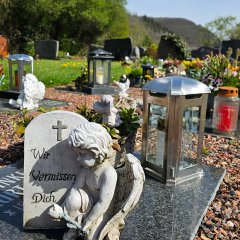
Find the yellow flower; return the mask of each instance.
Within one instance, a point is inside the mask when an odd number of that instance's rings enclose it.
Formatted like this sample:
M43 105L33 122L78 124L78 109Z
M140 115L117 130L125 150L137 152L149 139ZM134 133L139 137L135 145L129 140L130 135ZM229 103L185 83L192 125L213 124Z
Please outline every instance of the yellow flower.
M149 75L145 75L145 79L149 80L153 80L155 78L153 78Z

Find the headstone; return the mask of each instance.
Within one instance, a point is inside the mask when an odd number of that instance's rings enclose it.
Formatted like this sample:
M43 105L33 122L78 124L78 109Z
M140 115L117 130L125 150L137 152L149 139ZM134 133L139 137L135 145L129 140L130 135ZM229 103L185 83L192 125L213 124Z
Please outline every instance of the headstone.
M122 39L111 39L105 40L104 45L104 50L111 52L114 57L115 60L120 61L118 60L123 60L127 55L129 58L132 52L132 42L131 38L124 38Z
M232 48L233 52L231 57L234 58L236 58L236 51L239 47L240 49L240 40L230 40L226 41L222 41L222 46L221 51L223 54L227 54L226 53L228 49L228 48Z
M141 57L140 52L140 50L138 46L134 46L136 47L133 47L131 57L138 58L140 58Z
M25 133L24 154L24 220L23 224L26 229L34 229L49 228L65 226L65 222L59 221L60 222L53 221L48 213L49 207L54 203L62 204L61 203L67 191L73 184L79 170L79 166L76 161L77 157L76 153L69 145L67 141L70 131L77 127L82 122L87 120L79 114L70 112L57 110L43 114L32 120L26 129Z
M7 57L8 53L8 38L2 35L0 35L0 58L4 58Z
M145 54L146 48L142 47L139 47L140 55L140 57L143 57Z
M208 55L210 55L212 53L214 55L220 54L219 53L219 49L206 46L202 46L197 49L195 49L191 51L191 56L194 58L198 58L202 60L203 59Z
M157 54L157 58L160 59L167 59L168 57L175 58L181 60L185 58L185 54L182 50L182 47L177 44L172 37L168 39L169 38L165 39L165 35L162 35L158 46ZM178 41L181 41L179 38Z
M53 40L41 40L34 42L35 52L36 56L37 54L39 58L48 59L56 59L58 57L59 47L59 41Z
M10 223L15 226L18 226L19 219L16 219L16 216L20 217L21 224L22 222L22 212L23 199L22 201L23 193L23 186L22 186L24 175L22 169L20 166L22 162L23 161L18 161L16 164L8 166L1 168L0 175L0 210L1 214L0 217L0 221L3 220L7 223ZM0 237L0 239L6 239L1 237Z

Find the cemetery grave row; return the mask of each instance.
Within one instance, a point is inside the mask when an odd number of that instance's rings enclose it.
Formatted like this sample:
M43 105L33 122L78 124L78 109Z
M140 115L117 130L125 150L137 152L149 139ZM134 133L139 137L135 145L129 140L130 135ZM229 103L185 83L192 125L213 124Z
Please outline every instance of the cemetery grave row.
M206 141L207 145L209 149L211 149L212 153L215 152L214 156L211 157L207 155L205 156L204 161L211 165L211 164L216 165L223 166L221 161L220 163L219 160L219 154L223 154L221 151L225 149L223 148L227 148L227 147L230 142L228 143L226 139L218 137L212 139L209 135ZM130 217L122 236L124 240L125 239L129 239L129 233L131 233L131 239L141 239L139 234L139 232L135 232L129 229L133 229L133 224L135 229L137 229L136 227L138 223L135 222L136 219L140 219L144 218L149 219L149 212L147 211L143 214L147 214L142 216L142 212L138 209L137 209L134 214ZM210 218L211 221L215 221L213 216L215 216L215 214L219 214L222 210L216 209L213 208L214 204L218 204L220 200L222 203L221 196L222 193L225 197L227 193L225 188L227 187L231 188L232 187L224 185L224 186L220 188L219 192L217 196L217 199L214 200L213 205L209 208L208 212L212 212L212 214ZM230 159L225 154L224 162L228 164L224 164L231 173L235 172L234 173L230 178L232 179L236 178L237 171L233 168L234 164L236 164L238 158L236 154L234 158L230 155L229 155ZM233 227L232 229L224 225L224 221L229 223L228 224L230 225L230 221L228 217L224 215L224 219L221 219L222 224L218 229L220 235L221 231L221 227L223 227L224 231L227 231L226 235L227 234L231 234L233 237L235 233L236 235L235 229L237 228ZM56 92L55 94L56 98L60 99L64 98L71 99L71 102L78 101L79 101L78 95L72 93L68 93ZM146 202L151 202L155 199L152 195L148 195L147 191L143 196L142 201L139 205L144 206L146 200ZM205 227L203 230L201 227L198 231L197 235L201 236L201 235L204 236L206 230L206 237L209 233L207 222L205 225L206 219L203 223ZM160 212L161 213L168 214L169 221L172 217L172 211L166 206L161 206L163 207ZM142 231L141 236L143 236L143 239L155 239L156 235L152 235L152 236L149 235L149 231ZM234 189L236 189L236 195L231 197L229 201L235 204L236 206L237 202L237 190L235 185ZM163 228L161 232L159 232L159 237L164 235L165 237L164 233L166 235L165 239L168 239L167 234L168 236L168 230L164 228ZM10 219L9 222L13 221L9 214L13 214L13 210L17 208L14 205L19 206L15 204L13 204L13 209L5 214L8 214ZM146 227L146 224L150 224L149 228L153 228L154 229L155 227L160 228L156 226L158 225L153 226L153 221L151 224L151 221L146 222L142 221ZM238 140L234 143L235 145L236 149L235 151L232 145L231 147L231 151L236 152L237 152L237 146L239 146L239 140ZM10 175L10 177L21 179L22 174L18 175L14 173L16 175ZM147 187L152 186L152 188L155 184L156 183L149 181ZM162 204L159 203L154 203L154 204L153 208L158 209L158 206ZM236 219L235 214L237 209L233 208L233 219ZM35 178L37 182L38 181L37 177L36 172L31 176L34 176L33 181ZM213 145L219 146L219 148L215 149L213 147L211 142L216 143ZM64 106L66 107L62 107L62 109L67 109L72 107L74 106ZM3 195L3 199L9 198L9 195ZM232 220L233 225L237 224L236 220ZM177 200L176 198L176 204L182 201L183 200ZM158 192L158 186L154 186L157 188L154 192ZM49 199L53 200L53 197L49 196ZM58 129L55 129L55 133L57 134ZM35 200L39 200L40 198L35 197ZM7 180L9 181L9 175L7 175ZM137 92L141 91L140 89L136 89ZM178 211L177 209L173 209L174 212ZM34 151L32 151L32 156L34 156ZM88 98L93 98L92 96L88 96ZM195 239L199 239L196 235ZM37 153L37 151L35 151L35 156ZM208 185L209 184L209 180L207 180ZM73 98L77 98L74 101ZM193 191L189 189L188 189L188 191ZM171 192L167 194L171 195ZM222 212L223 215L226 212ZM66 131L67 130L63 130L62 132ZM43 155L41 156L47 156L45 155L47 154ZM230 151L228 154L231 154ZM216 173L221 175L220 173ZM16 192L16 188L14 188L15 190ZM141 96L141 94L138 95ZM54 129L51 130L54 131ZM56 90L51 90L54 91ZM82 100L85 101L87 100ZM10 198L13 199L15 198ZM7 211L9 210L8 208Z
M16 183L24 178L24 189L23 224L26 229L34 229L55 228L63 226L63 222L54 222L49 216L48 212L53 203L61 204L65 200L67 189L71 188L77 178L78 172L78 167L75 160L77 156L67 144L67 138L71 130L76 127L77 123L86 121L79 114L61 111L50 111L33 119L26 129L24 143L24 177L21 172L14 168L14 173L6 174L3 170L2 189L9 185L10 182ZM126 228L123 231L122 239L154 239L158 238L169 239L176 239L176 235L180 239L192 239L204 236L207 231L201 229L197 231L200 221L207 210L207 206L212 201L226 170L207 166L203 168L203 177L179 186L176 188L172 187L168 187L148 177L145 186L145 190L137 208L128 219ZM3 229L7 228L5 223L14 225L18 229L13 228L13 233L20 236L31 237L32 231L29 236L27 231L23 232L18 222L19 216L14 223L10 218L16 214L15 209L21 210L21 201L17 196L23 194L16 190L23 190L20 184L6 190L0 196L3 198L1 207L8 207L2 214L6 214L10 217L9 221L0 221ZM229 234L234 237L237 236L237 217L234 213L238 210L234 208L233 220L226 219L225 231L228 226ZM234 188L233 204L237 203L236 196L239 193L236 186L230 186ZM211 163L212 159L219 161L219 152L216 158L205 158ZM238 149L239 145L239 141L234 139L234 146ZM36 239L46 233L40 231L40 236L38 233L34 235ZM12 207L5 206L4 203L11 203L16 200ZM1 234L6 240L7 230ZM238 157L234 157L231 161L235 164ZM85 102L89 103L84 95L83 97ZM146 231L141 230L148 225ZM172 177L174 176L174 170L171 171ZM67 109L68 105L61 107ZM221 137L216 137L221 142ZM73 104L73 98L69 101ZM214 237L219 233L215 232ZM229 161L227 158L223 161ZM169 229L172 230L170 235Z

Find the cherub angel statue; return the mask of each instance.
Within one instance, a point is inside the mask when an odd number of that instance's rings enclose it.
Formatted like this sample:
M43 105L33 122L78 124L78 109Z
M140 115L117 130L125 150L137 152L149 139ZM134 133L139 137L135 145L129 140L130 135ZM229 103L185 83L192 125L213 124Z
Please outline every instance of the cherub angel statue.
M68 139L69 143L76 151L78 155L77 161L80 163L80 170L77 178L74 184L69 191L62 205L55 204L49 209L49 213L53 218L58 220L64 218L68 223L70 229L63 237L64 240L73 240L80 235L83 239L90 240L102 240L104 239L115 240L119 239L120 231L124 224L124 218L138 202L143 188L144 178L143 170L138 160L131 154L127 155L125 165L118 169L114 169L114 164L112 156L114 156L114 151L111 146L112 140L106 129L99 124L90 122L84 122L71 132Z
M93 109L98 113L102 114L103 118L101 123L105 123L108 127L118 127L122 122L117 108L115 108L114 104L114 100L112 96L110 95L103 95L101 98L101 100L94 103L93 105Z
M29 73L24 76L23 77L22 81L23 87L20 91L20 93L17 100L16 101L12 99L9 100L9 104L17 108L30 110L38 107L39 103L39 101L43 99L45 94L45 85L37 79L35 75Z

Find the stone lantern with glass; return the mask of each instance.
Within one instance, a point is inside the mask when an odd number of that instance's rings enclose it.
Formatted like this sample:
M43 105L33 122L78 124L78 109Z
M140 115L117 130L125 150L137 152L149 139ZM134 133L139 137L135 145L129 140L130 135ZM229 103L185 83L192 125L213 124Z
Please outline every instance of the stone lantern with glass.
M88 58L88 82L87 86L84 87L84 91L90 94L110 94L114 93L114 89L110 87L111 75L111 63L114 58L110 52L105 51L101 49L97 49L97 50L90 52Z

